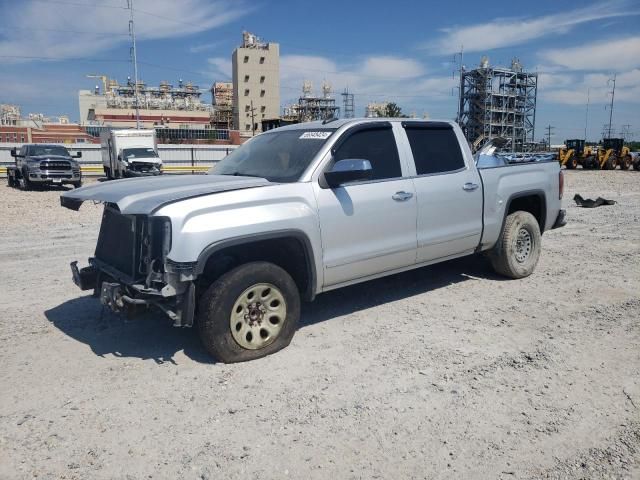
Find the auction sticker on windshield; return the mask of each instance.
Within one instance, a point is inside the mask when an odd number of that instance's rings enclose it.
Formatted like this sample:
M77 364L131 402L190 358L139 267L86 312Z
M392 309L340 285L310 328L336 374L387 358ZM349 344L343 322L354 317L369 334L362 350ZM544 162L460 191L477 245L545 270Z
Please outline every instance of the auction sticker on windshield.
M324 131L307 131L302 134L299 138L302 139L326 139L330 136L332 132Z

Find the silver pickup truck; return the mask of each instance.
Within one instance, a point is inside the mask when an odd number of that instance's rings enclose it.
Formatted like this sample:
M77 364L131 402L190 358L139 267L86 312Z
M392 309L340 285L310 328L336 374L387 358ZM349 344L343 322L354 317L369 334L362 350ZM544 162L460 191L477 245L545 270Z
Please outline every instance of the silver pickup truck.
M222 160L205 176L166 176L95 184L62 194L61 204L76 211L85 200L104 202L104 211L95 255L83 269L71 263L74 282L83 290L93 289L102 303L120 312L155 306L167 314L177 327L197 325L204 345L213 356L224 362L246 361L274 353L290 343L299 321L301 299L311 301L319 293L351 284L471 254L487 252L495 271L512 279L531 275L539 259L543 231L565 225L561 202L564 178L556 160L520 161L515 165L495 155L479 169L459 127L455 123L401 119L351 119L300 124L276 129L254 137Z

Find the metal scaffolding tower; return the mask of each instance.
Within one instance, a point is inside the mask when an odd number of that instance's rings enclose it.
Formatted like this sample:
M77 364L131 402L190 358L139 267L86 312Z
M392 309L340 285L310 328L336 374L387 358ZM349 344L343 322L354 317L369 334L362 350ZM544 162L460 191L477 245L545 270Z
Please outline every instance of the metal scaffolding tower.
M345 88L344 92L341 94L343 97L343 114L344 118L354 118L355 114L354 97L354 93L349 93L348 88Z
M534 142L537 87L538 73L525 73L518 60L514 59L510 68L490 66L487 57L482 57L479 68L469 71L462 71L460 83L460 116L459 123L474 151L480 148L491 139L497 137L504 137L509 140L504 148L516 152L527 151Z
M331 84L324 82L322 86L323 95L319 96L313 94L313 86L311 82L304 80L302 89L303 94L298 100L297 104L290 105L285 107L283 117L288 120L294 120L300 122L308 122L318 120L323 120L337 118L339 114L340 107L335 105L335 99L332 94Z

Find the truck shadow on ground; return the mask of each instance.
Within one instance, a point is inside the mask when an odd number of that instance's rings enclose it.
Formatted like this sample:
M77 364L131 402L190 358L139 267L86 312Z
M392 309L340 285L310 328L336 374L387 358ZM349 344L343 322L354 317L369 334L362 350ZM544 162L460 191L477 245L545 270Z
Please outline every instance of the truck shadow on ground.
M311 325L387 303L415 296L478 277L487 280L502 281L507 279L494 273L489 263L484 257L476 255L432 265L335 290L319 295L314 302L302 304L302 312L299 329Z
M176 364L174 357L177 352L183 351L186 356L199 363L215 363L201 344L195 329L174 328L164 315L153 310L131 320L116 314L100 304L98 299L87 295L63 303L45 312L46 318L67 335L89 346L97 356L111 355L124 358L150 359L159 364L168 362ZM299 329L361 310L442 288L477 277L483 279L504 280L493 272L485 259L476 256L447 262L351 286L322 294L312 303L303 304Z
M153 310L129 320L123 315L115 314L109 309L100 304L99 300L89 295L70 300L44 312L47 319L68 336L88 345L97 356L111 355L124 358L138 358L144 360L150 359L159 364L168 362L176 364L174 357L177 352L184 350L184 354L193 360L202 363L215 363L200 343L196 331L192 329L174 328L170 320L161 313Z

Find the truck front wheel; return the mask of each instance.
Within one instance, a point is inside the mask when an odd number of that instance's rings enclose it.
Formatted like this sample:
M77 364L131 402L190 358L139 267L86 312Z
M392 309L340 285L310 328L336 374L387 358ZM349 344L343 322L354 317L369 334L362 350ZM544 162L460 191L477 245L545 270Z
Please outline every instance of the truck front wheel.
M517 211L509 214L506 218L503 230L496 244L490 252L489 257L495 271L500 274L515 279L527 277L533 272L539 260L541 248L541 234L537 220L531 213L523 211Z
M252 360L277 352L289 344L296 330L300 315L300 294L294 281L288 273L277 265L266 262L251 262L240 266L223 275L208 288L200 300L197 322L201 339L208 352L218 360L227 363L231 363Z

